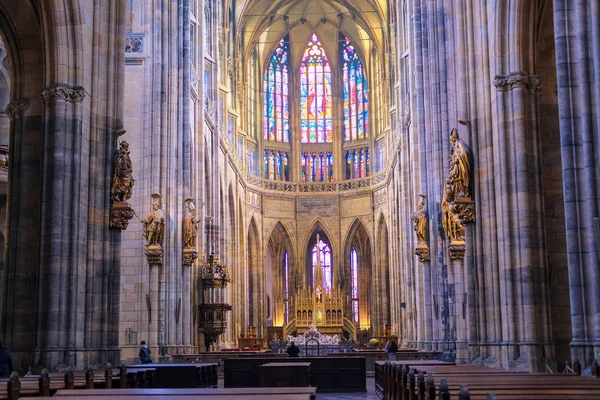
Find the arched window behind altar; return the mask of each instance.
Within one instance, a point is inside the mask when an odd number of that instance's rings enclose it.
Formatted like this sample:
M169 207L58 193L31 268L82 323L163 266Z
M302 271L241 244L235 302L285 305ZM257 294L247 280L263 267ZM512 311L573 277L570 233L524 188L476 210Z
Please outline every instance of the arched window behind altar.
M281 41L271 56L264 78L264 140L289 143L290 136L289 115L288 86L289 54L289 37L286 35Z
M352 293L352 322L359 322L359 302L358 293L359 295L358 286L358 255L356 250L353 246L350 254L351 262L351 271L352 285L351 289Z
M285 312L284 319L286 325L289 321L289 272L288 255L287 250L284 254L283 260L284 278L284 314Z
M362 63L354 47L345 35L340 34L340 42L343 65L343 75L344 125L344 140L348 141L363 140L369 136L369 122L367 88L367 81L363 69Z
M313 287L317 287L314 281L315 272L315 268L318 264L318 255L320 250L321 265L323 269L323 274L326 286L325 290L329 291L331 287L331 262L332 260L331 249L329 245L321 239L319 239L318 243L316 243L312 250L312 256L313 278Z

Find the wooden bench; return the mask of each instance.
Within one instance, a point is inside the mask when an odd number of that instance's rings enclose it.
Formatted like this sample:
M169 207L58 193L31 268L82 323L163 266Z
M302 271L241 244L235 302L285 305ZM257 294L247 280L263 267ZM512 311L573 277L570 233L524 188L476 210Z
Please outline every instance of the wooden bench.
M379 379L382 383L377 395L387 400L421 400L438 398L443 399L486 399L490 396L495 399L549 399L600 399L600 380L571 374L556 374L513 372L495 369L482 368L471 365L465 366L439 365L423 365L409 366L409 362L387 362L383 367L383 379Z
M278 362L274 363L267 363L260 366L260 387L307 387L311 386L310 375L311 362L291 362L287 363Z
M159 397L167 395L201 396L212 395L236 397L240 395L249 395L256 396L282 394L307 395L313 400L316 398L316 388L312 387L279 387L275 388L218 388L178 389L107 389L85 390L60 390L53 396L61 399L68 396L78 396L82 398L92 398L111 395L118 396L136 396L143 395L148 397L152 396Z
M336 392L340 393L355 392L366 392L366 373L364 357L313 357L291 358L277 359L277 362L311 362L311 385L317 387L317 392ZM255 387L260 387L260 365L275 361L271 358L235 358L224 360L224 388Z
M180 363L176 364L139 364L127 366L128 374L128 382L127 387L136 388L180 388L217 387L218 381L217 365L212 363L195 364L189 363Z

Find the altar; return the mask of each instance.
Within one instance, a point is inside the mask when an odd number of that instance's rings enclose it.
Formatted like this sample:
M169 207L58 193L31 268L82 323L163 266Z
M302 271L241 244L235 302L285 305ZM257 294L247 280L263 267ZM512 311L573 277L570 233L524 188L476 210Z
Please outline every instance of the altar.
M317 264L314 268L313 286L300 287L296 293L291 314L294 318L283 328L283 337L287 337L294 331L299 335L306 333L314 326L320 334L324 334L340 338L344 337L344 330L351 340L356 341L356 328L354 323L344 317L344 292L342 287L338 285L331 288L324 275L322 255L319 247L316 256ZM317 235L317 243L319 243L319 235Z

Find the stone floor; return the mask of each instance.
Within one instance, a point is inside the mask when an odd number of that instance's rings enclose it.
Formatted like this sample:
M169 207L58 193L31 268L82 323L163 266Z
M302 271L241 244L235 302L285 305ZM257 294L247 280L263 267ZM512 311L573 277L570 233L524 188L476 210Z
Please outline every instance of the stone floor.
M367 386L367 392L357 393L317 393L317 400L379 400L375 392L375 378L367 376L366 380ZM223 380L224 379L220 378L218 387L223 387Z
M319 400L379 400L375 392L375 381L374 377L367 377L367 393L318 393L316 398Z

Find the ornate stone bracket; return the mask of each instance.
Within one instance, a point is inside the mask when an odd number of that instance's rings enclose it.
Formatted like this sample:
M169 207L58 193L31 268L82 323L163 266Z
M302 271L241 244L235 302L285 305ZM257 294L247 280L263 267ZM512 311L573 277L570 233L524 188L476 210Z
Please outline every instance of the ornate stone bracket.
M468 198L458 198L453 202L451 206L453 213L457 214L459 220L463 225L475 222L476 218L474 201Z
M110 210L110 215L109 226L112 228L117 228L123 230L127 229L129 221L133 218L134 214L134 210L130 207L128 203L124 202L114 202Z
M59 99L64 101L73 103L78 102L82 102L85 96L85 92L84 88L80 86L74 87L62 84L57 84L57 85L42 90L41 93L42 101L46 104Z
M429 247L425 244L418 244L415 250L415 254L417 255L421 263L428 261L430 261L430 251Z
M514 72L507 75L499 75L495 76L493 83L498 90L504 92L509 91L515 88L522 88L534 92L538 92L542 87L542 81L538 74L529 74L522 72Z
M146 247L145 255L146 253L147 260L150 265L155 264L163 265L163 256L164 255L162 247L157 245L150 245Z
M466 248L465 242L462 240L451 240L450 243L449 247L450 257L451 260L460 260L464 259L465 252Z
M12 102L8 104L5 110L5 114L11 119L19 118L23 116L24 112L30 108L29 98L23 98Z
M198 252L193 249L184 248L183 253L183 265L192 265L197 258L198 256Z

